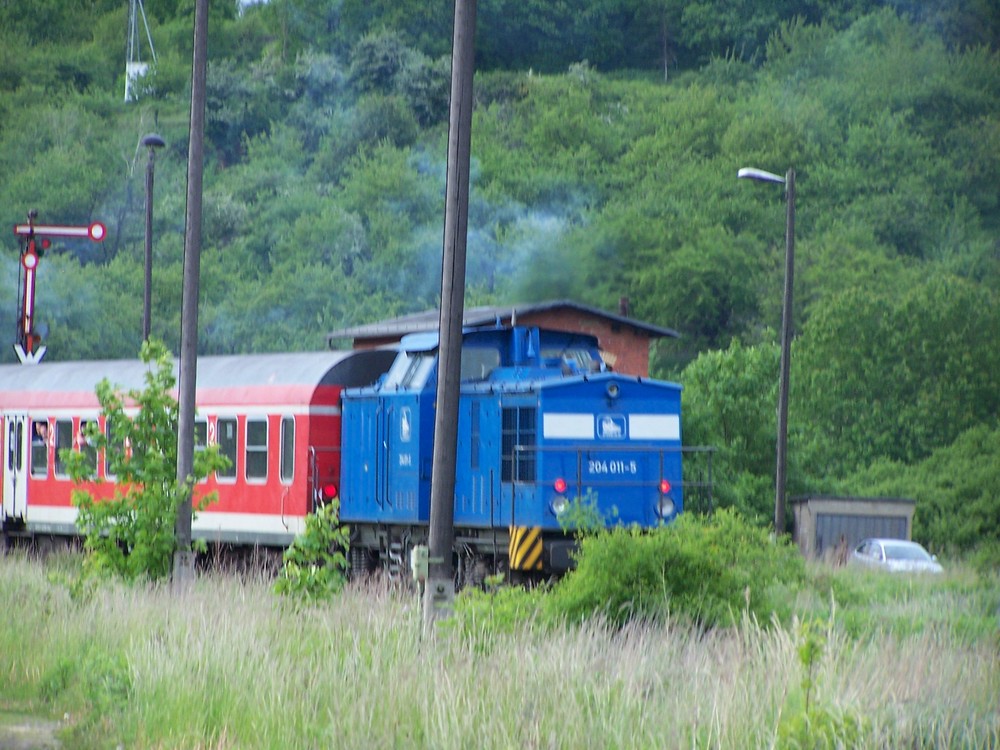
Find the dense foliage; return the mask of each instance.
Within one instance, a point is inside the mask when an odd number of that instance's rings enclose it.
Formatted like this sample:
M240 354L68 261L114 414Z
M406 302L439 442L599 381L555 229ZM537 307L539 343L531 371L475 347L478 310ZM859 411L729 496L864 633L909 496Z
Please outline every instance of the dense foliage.
M590 0L586 3L479 1L467 284L468 305L568 298L612 310L627 296L636 317L681 331L683 339L657 344L653 372L685 384L686 442L716 445L718 500L763 520L770 517L777 353L784 252L784 196L779 186L735 180L740 166L797 172L795 320L790 407L789 478L791 493L884 491L888 467L902 479L919 466L923 484L900 479L891 486L918 499L918 534L934 548L970 549L997 529L966 517L1000 518L1000 502L989 477L964 490L966 460L995 466L998 402L1000 157L1000 10L990 3L783 0L773 3L654 0ZM439 289L451 35L450 4L348 0L272 0L261 4L211 3L199 349L209 353L323 348L329 330L436 306ZM125 3L108 0L45 1L27 13L16 3L0 7L0 204L10 225L35 208L44 222L109 225L105 243L58 241L38 268L37 317L52 359L134 357L142 339L145 134L156 130L168 144L155 158L153 333L176 348L179 331L193 2L186 0L146 0L157 60L136 101L123 102ZM13 331L19 269L12 237L0 265L6 330Z

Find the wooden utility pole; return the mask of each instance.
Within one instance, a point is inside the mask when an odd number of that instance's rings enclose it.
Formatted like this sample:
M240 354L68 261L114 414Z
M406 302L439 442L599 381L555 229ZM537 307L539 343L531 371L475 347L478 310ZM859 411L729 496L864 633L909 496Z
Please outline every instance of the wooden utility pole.
M198 307L200 290L200 260L202 217L203 154L206 88L208 13L208 0L196 0L194 32L186 214L182 293L181 336L178 393L179 418L178 423L177 483L187 482L193 471L195 399L196 392ZM172 584L175 592L184 592L194 579L194 557L191 549L192 503L190 488L178 511L175 529L178 547L174 557Z
M456 0L455 5L445 218L444 225L437 392L431 483L428 578L424 596L424 621L427 628L436 620L450 616L455 593L452 560L456 460L467 241L474 59L474 40L476 20L476 0Z
M792 339L793 291L794 281L795 168L789 168L786 173L785 181L786 201L786 244L782 316L779 392L777 419L776 493L774 527L776 535L780 536L785 533L786 521L786 488L788 413L790 363L790 347Z

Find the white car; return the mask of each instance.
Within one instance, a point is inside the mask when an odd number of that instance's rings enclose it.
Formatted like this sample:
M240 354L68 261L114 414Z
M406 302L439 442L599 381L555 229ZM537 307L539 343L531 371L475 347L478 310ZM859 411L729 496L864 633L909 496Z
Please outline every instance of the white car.
M871 567L880 568L894 572L919 572L942 573L943 569L935 556L930 555L924 547L915 542L897 539L881 538L870 538L864 540L856 547L851 556L851 562Z

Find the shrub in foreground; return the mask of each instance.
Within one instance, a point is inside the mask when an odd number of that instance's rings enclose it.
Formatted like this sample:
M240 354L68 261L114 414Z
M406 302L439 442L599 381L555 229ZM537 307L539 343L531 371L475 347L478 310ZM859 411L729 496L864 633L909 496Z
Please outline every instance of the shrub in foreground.
M339 500L335 499L306 516L306 527L303 533L297 535L283 555L283 565L273 589L279 594L302 600L326 599L340 592L346 584L349 566L346 555L349 545L349 528L339 525Z
M733 511L723 510L708 518L686 513L673 524L650 531L618 527L582 538L577 567L556 585L543 602L547 616L578 622L598 613L617 625L634 618L658 619L668 614L708 627L731 624L744 609L763 623L778 613L780 598L774 593L802 582L805 577L805 565L797 549L786 539L772 539L767 531L751 524Z

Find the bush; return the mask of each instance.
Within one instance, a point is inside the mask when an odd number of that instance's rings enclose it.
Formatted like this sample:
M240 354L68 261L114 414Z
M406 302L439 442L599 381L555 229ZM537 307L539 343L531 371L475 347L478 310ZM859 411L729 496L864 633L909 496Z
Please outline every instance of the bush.
M339 524L339 501L335 499L307 516L305 531L297 536L283 555L283 565L274 587L275 593L303 600L327 599L340 592L346 584L349 566L346 555L349 548L349 529Z
M669 615L682 617L706 627L732 624L743 610L765 623L778 613L779 599L774 592L804 580L806 567L798 551L786 539L772 540L767 531L750 524L733 511L725 510L707 518L686 514L671 525L650 532L632 528L616 528L582 539L577 567L556 585L544 604L547 616L578 622L599 613L620 626L632 618L657 619Z

